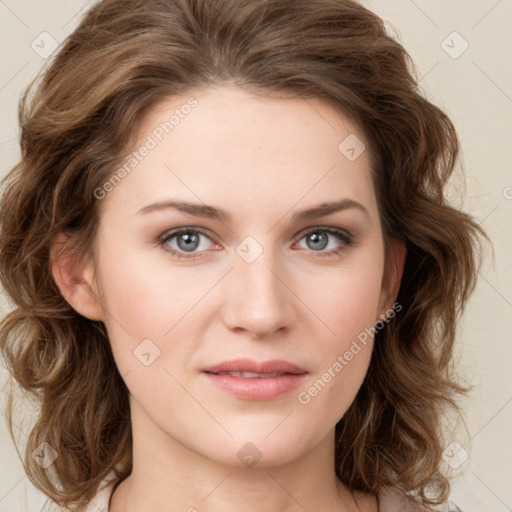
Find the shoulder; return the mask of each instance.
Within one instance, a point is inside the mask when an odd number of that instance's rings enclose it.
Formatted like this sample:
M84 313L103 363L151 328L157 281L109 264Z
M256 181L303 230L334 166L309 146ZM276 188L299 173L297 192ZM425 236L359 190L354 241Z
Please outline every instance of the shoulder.
M395 488L385 488L379 495L379 512L428 512L415 499L399 489ZM430 508L431 512L464 512L454 504L449 502L449 503Z
M116 486L117 480L109 480L107 481L103 481L93 499L88 502L85 506L77 509L72 509L76 512L109 512L110 498ZM68 512L71 509L59 507L55 502L48 500L41 511L42 512Z
M388 487L383 490L379 495L379 512L421 512L421 508L418 508L418 503L412 498L399 489Z
M105 484L101 487L96 495L89 503L86 507L79 510L78 512L108 512L110 499L116 483L116 481L110 481Z

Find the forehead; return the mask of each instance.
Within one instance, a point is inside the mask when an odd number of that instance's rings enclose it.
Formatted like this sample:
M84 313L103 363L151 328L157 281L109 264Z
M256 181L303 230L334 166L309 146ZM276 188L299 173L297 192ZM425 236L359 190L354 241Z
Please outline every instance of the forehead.
M371 204L375 201L368 153L365 149L363 135L357 126L332 105L318 99L286 99L258 95L233 86L210 85L203 91L191 91L186 95L169 97L149 110L140 123L135 143L130 148L132 160L136 159L126 178L109 193L109 200L118 201L126 207L141 205L145 201L162 199L170 195L186 200L201 201L208 204L227 204L247 210L255 202L261 210L274 207L276 203L291 207L300 201L302 207L317 201L329 201L346 197Z

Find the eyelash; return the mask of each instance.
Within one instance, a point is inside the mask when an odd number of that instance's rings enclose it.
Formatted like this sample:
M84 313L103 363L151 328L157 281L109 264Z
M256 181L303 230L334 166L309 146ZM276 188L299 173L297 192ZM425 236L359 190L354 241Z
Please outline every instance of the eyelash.
M327 252L311 251L318 254L319 257L332 257L343 254L347 249L355 244L355 237L346 231L336 228L319 226L308 229L300 235L299 241L305 237L313 233L323 233L335 236L343 243L339 248L331 250ZM165 233L159 238L158 245L173 256L186 259L196 258L198 253L193 253L187 254L186 252L169 249L166 245L170 240L182 234L198 233L203 235L213 241L207 231L201 228L183 227Z

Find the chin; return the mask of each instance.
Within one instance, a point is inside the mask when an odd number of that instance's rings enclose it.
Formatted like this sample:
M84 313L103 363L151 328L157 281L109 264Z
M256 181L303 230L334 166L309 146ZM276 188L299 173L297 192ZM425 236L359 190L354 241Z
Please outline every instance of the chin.
M207 456L212 459L228 466L255 468L262 469L287 465L302 456L309 448L304 442L304 435L292 435L288 429L281 433L273 432L269 437L267 431L263 434L255 431L254 435L247 433L242 436L237 436L227 444L221 443L215 445L216 449L214 453L210 452ZM310 440L309 445L314 446L314 442Z

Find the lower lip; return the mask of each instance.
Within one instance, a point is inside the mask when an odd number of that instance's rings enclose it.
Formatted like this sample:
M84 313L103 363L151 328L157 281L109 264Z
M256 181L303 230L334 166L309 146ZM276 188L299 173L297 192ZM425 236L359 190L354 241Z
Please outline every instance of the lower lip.
M243 399L254 400L270 400L286 394L299 386L306 374L285 374L281 376L269 378L245 378L228 375L219 375L205 372L204 374L214 385L235 396Z

